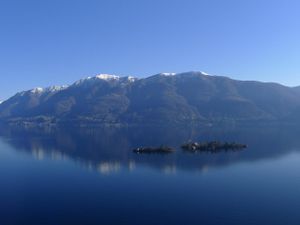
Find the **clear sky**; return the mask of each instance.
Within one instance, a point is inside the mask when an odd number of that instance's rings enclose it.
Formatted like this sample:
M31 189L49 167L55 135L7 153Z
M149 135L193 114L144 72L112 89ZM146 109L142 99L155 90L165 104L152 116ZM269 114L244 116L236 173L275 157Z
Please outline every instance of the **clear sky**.
M19 91L39 86L43 87L56 84L69 84L83 77L104 73L124 75L146 76L162 72L204 71L213 74L229 76L236 79L249 80L274 81L293 86L300 85L300 0L294 0L25 0L0 0L0 99L4 99Z

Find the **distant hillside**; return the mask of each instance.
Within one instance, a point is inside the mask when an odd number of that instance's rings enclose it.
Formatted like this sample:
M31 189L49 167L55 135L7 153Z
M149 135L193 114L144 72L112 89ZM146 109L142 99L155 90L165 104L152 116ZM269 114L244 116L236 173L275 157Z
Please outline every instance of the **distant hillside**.
M247 121L256 120L273 121L295 119L300 111L300 87L292 88L274 83L266 83L251 81L238 81L225 77L208 75L201 72L186 72L177 74L169 73L163 73L140 79L132 77L121 77L103 74L80 80L69 86L60 87L56 86L48 88L37 88L19 93L0 104L0 119L6 121L23 121L55 123L63 122L109 124L136 124L187 123L204 123L218 121Z

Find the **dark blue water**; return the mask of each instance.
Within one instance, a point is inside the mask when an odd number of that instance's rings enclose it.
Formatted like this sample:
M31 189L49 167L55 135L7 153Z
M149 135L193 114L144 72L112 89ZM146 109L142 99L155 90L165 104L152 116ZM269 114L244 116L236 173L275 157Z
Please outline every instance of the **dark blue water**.
M248 126L240 128L179 128L93 129L2 129L0 140L0 225L87 224L128 224L132 225L151 224L189 224L217 224L273 224L300 224L300 148L299 129L283 126ZM167 155L137 155L131 152L133 147L164 144L177 147L186 140L221 140L236 141L250 145L246 150L235 152L209 153L195 154L184 152L178 148L176 153Z

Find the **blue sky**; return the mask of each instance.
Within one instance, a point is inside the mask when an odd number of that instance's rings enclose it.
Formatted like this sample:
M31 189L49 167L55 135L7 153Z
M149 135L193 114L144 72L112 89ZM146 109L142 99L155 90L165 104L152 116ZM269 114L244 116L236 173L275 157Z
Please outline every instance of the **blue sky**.
M127 75L146 76L162 72L204 71L212 74L225 75L236 79L249 80L274 81L293 86L300 85L300 1L295 0L142 0L35 0L0 0L0 99L7 98L16 92L38 86L47 86L57 84L69 84L80 78L101 73Z

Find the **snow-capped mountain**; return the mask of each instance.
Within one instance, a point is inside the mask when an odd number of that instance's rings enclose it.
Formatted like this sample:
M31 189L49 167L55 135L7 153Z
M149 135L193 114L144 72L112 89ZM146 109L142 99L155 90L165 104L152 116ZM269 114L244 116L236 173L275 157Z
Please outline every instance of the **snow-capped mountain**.
M20 93L19 94L23 95L29 92L32 94L44 94L55 93L65 89L68 88L68 85L64 85L62 86L51 86L46 88L38 87L32 89L28 91L24 91Z
M102 81L117 83L122 83L133 82L139 79L132 76L128 76L122 77L116 75L104 74L100 74L92 77L90 77L84 78L79 80L75 82L72 86L76 86L86 84L92 84L96 82L104 82Z
M238 81L225 77L212 75L202 72L187 72L183 73L161 73L145 78L138 78L130 76L122 77L116 75L102 74L85 78L75 82L69 86L54 86L46 88L36 88L18 93L0 105L0 119L5 120L27 120L34 121L38 118L43 120L60 122L69 121L109 124L164 123L197 123L227 120L279 120L289 118L292 114L294 119L300 109L300 93L298 89L283 86L278 84L247 81Z

